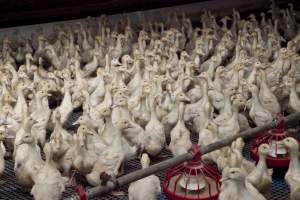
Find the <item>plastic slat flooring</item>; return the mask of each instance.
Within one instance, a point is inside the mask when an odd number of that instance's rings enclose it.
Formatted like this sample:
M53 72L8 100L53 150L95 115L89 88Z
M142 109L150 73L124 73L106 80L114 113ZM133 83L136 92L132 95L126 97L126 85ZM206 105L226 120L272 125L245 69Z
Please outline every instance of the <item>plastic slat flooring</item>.
M22 191L21 186L16 183L16 181L13 169L13 164L12 160L6 160L6 167L4 173L0 179L0 200L10 200L14 199L23 200L28 200L33 198L28 192ZM272 193L270 200L285 200L289 199L289 189L287 185L284 180L285 171L279 171L275 170L273 174ZM128 200L127 194L128 186L123 186L114 194L109 194L99 197L91 198L94 200ZM125 174L129 173L141 168L139 160L131 160L125 163ZM156 163L171 157L171 153L164 149L162 153L159 157L152 160L152 164ZM76 174L76 182L88 188L90 188L82 176ZM78 118L79 114L75 113L77 114L72 115L66 127L70 127L71 124ZM244 150L244 156L249 160L249 156L250 148L248 142ZM73 188L67 188L62 197L69 197L73 192ZM156 174L163 182L165 171L162 171ZM195 134L191 134L191 138L194 143L197 143L197 137ZM162 193L159 198L161 200L167 200L166 196Z

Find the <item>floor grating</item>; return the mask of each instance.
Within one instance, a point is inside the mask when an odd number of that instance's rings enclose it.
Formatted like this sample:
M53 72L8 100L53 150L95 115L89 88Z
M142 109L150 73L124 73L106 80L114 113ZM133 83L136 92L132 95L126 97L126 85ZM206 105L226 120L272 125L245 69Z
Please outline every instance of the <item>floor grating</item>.
M6 160L6 167L4 173L0 179L0 200L10 200L14 199L23 200L27 200L32 199L32 196L27 192L22 191L21 186L17 184L14 174L13 168L13 164L12 160ZM285 171L274 171L273 178L272 191L272 195L270 200L287 200L289 193L289 189L287 185L284 180ZM120 187L120 192L124 193L121 195L112 195L110 194L100 197L93 198L93 200L128 200L127 196L127 192L128 186ZM129 173L141 168L140 164L138 160L131 160L125 163L125 174ZM160 156L152 160L153 164L161 161L171 157L171 153L167 150L164 150ZM249 154L250 150L249 143L248 141L243 153L245 157L249 159ZM80 114L75 114L71 116L71 117L66 127L70 127L68 126L77 119ZM77 175L76 178L77 182L89 188L83 178ZM71 188L67 188L62 197L68 197L73 192ZM156 174L159 177L161 181L163 181L165 172L162 171ZM192 134L192 140L195 144L197 140L196 135ZM159 198L161 200L165 200L167 199L164 194L161 194Z

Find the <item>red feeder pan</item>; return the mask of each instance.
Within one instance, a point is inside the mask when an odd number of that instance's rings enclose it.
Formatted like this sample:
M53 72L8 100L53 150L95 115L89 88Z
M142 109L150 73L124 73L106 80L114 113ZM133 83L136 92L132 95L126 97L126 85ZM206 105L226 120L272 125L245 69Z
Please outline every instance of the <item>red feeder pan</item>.
M281 114L277 118L277 127L274 129L267 131L253 140L251 144L251 149L250 154L252 159L257 162L259 160L258 149L259 146L264 143L269 144L272 150L266 159L267 165L270 168L287 168L289 165L289 159L288 150L283 146L282 141L283 140L287 137L292 137L289 133L285 131L284 122L284 118Z
M165 194L169 200L217 200L220 192L220 185L221 187L220 179L220 175L218 171L213 167L209 165L202 163L200 149L198 145L193 145L192 150L194 154L193 160L188 162L169 169L167 171L165 180L162 186Z

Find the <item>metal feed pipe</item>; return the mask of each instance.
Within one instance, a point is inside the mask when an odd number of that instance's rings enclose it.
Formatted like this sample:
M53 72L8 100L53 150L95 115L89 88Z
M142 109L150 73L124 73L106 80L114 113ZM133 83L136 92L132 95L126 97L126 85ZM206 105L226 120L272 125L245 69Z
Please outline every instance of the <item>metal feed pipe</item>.
M229 145L239 137L246 139L257 135L263 132L274 128L277 126L277 122L275 121L270 123L269 123L259 127L252 128L242 132L238 135L230 136L222 140L208 145L203 147L201 146L199 149L200 152L191 152L172 158L166 160L156 164L152 165L148 168L142 169L136 171L120 177L114 180L108 181L106 185L103 186L101 185L91 188L85 191L82 187L76 189L76 193L63 200L86 200L93 197L100 195L105 194L121 186L126 185L130 183L146 177L153 174L166 169L180 164L186 161L192 160L196 153L205 154L209 153L213 151ZM297 121L299 121L300 117L300 112L297 113L284 117L284 122L287 124Z

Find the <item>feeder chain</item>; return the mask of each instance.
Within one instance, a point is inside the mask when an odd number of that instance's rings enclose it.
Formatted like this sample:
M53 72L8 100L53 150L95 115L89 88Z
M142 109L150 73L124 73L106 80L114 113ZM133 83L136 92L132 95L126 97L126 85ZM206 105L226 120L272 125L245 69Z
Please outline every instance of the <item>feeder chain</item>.
M193 156L192 160L193 162L197 162L201 160L202 155L201 150L199 145L195 144L193 144L191 148L191 152Z
M275 129L279 130L284 131L284 127L285 123L284 116L282 114L278 114L276 118L276 128Z
M75 192L76 192L79 198L79 200L88 200L88 196L86 191L84 187L81 185L77 185L75 188Z

